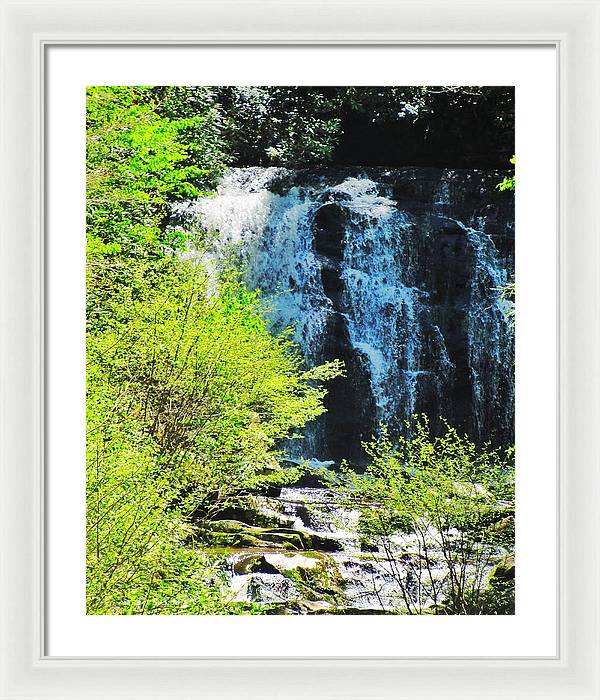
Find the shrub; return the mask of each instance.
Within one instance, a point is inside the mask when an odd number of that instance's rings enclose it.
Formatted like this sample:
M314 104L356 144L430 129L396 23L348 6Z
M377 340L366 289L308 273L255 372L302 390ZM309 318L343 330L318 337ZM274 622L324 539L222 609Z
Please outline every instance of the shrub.
M514 548L514 530L512 526L514 509L513 453L492 449L487 445L480 449L447 424L444 435L436 437L431 434L427 420L423 415L406 426L410 434L393 444L384 428L380 437L364 446L372 461L363 475L353 475L350 497L361 510L360 527L363 537L375 542L384 550L387 565L400 590L404 608L411 614L429 612L453 614L472 614L510 612L512 601L505 591L495 597L490 588L490 575L496 561ZM508 527L497 527L502 520Z
M162 469L155 446L140 424L128 415L126 392L114 391L92 367L88 376L87 443L87 614L129 614L187 612L199 614L220 612L225 606L222 597L222 582L209 561L201 552L182 547L187 534L186 523L179 510L167 508L176 495L176 488Z

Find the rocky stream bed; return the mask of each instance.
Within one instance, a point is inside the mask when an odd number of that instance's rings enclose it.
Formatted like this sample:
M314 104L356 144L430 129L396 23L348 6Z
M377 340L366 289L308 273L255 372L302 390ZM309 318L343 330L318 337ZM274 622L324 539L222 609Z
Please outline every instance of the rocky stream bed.
M237 509L233 516L210 523L210 535L214 551L224 555L231 601L267 604L273 614L390 614L407 612L407 591L412 605L416 602L423 611L433 611L438 601L432 591L442 589L449 570L433 532L427 544L427 574L420 575L419 558L423 558L423 542L413 533L395 535L385 542L376 543L361 538L358 530L359 512L342 502L339 492L325 487L295 486L282 488L278 496L251 496L246 509ZM514 576L514 560L500 552L484 569L485 577ZM513 524L512 515L498 519L499 527Z

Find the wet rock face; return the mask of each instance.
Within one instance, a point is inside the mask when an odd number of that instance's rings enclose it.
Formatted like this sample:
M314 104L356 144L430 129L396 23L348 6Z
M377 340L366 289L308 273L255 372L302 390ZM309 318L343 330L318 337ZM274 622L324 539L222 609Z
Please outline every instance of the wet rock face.
M336 204L327 204L316 211L313 228L314 247L320 258L323 292L330 301L332 309L326 325L321 351L322 362L337 359L343 361L346 369L345 376L333 379L328 386L328 392L324 401L327 412L320 421L320 431L330 459L340 463L343 459L359 464L363 458L362 441L369 439L375 429L374 419L376 411L370 385L370 376L368 366L361 354L352 344L348 323L349 306L346 286L342 277L344 248L347 217L342 207Z
M417 333L420 338L418 372L415 381L414 413L430 416L434 432L443 429L438 418L442 415L453 425L465 431L476 439L480 438L474 418L473 383L469 361L469 319L472 294L471 284L475 261L473 247L464 229L455 222L429 213L419 213L415 218L415 226L421 233L412 239L411 285L424 292L425 302L418 311ZM509 437L509 429L505 435L496 437Z
M441 429L440 415L476 442L510 443L514 440L514 335L498 290L514 273L514 216L512 195L495 190L502 174L496 172L426 168L340 168L311 171L293 171L271 168L251 168L234 171L223 184L218 196L180 207L179 220L188 228L198 225L218 233L214 256L215 261L234 243L247 265L249 285L260 288L273 302L273 330L293 326L296 340L310 365L337 358L346 364L346 376L328 384L327 412L307 429L305 440L289 455L339 461L345 458L358 467L367 460L361 446L384 422L393 433L403 431L403 422L416 412L429 415L434 430Z
M316 211L314 219L314 245L316 252L324 257L331 263L340 263L343 257L344 239L346 224L346 218L344 210L339 204L329 203L322 206Z

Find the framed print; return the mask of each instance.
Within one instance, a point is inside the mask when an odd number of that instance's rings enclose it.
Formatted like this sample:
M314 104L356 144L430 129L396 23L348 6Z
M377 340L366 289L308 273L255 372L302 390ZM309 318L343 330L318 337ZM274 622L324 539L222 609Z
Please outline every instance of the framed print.
M372 4L166 3L116 5L43 3L4 3L2 339L3 591L2 697L356 697L598 698L597 442L598 398L598 255L593 212L597 165L598 2Z
M515 427L522 435L519 454L544 449L527 441L534 433L514 409L544 391L549 421L555 409L547 384L555 354L515 382L513 303L506 290L513 284L515 252L513 151L524 152L528 162L546 158L540 175L519 177L536 222L523 209L516 212L524 229L555 226L553 210L538 218L554 181L553 153L537 146L553 141L555 125L545 109L555 94L555 50L505 49L339 48L345 69L323 76L324 50L286 47L156 49L120 50L68 47L47 53L48 113L47 154L48 176L73 204L81 144L87 142L88 249L84 255L77 206L71 226L62 206L48 208L48 288L62 312L49 331L48 406L55 441L48 454L48 647L53 654L72 654L68 619L76 627L80 653L93 624L88 654L109 653L101 634L141 615L163 632L146 638L147 653L169 653L167 626L213 625L210 644L195 641L196 654L222 655L238 639L243 654L244 634L230 632L252 614L256 654L266 654L270 628L302 625L326 647L339 624L363 628L369 656L389 650L390 639L378 632L382 615L419 616L452 617L452 630L437 632L438 648L461 635L467 655L553 654L555 650L554 580L531 597L529 565L548 566L555 541L553 480L512 464ZM203 129L221 139L211 158L239 158L217 168L201 192L173 196L156 252L139 262L145 239L124 243L119 232L132 215L117 212L113 198L137 178L125 162L126 180L107 192L106 170L129 141L142 109L142 126L191 124L154 111L179 104L215 124L193 130L189 148L202 148ZM170 419L158 406L173 371L188 385L191 367L216 394L169 398L178 416L180 400L192 406L183 424L197 425L199 405L212 405L210 421L160 458L160 468L136 442L123 444L127 416L140 410L124 387L136 386L149 417L141 433L159 444ZM164 335L170 315L143 330L147 302L168 308L137 286L132 299L121 281L125 270L157 285L172 265L193 279L190 337L177 325L168 332L177 344L168 351ZM87 537L84 563L81 533L81 440L72 439L83 406L83 295L72 293L81 283L87 261ZM553 246L546 246L544 265L536 242L526 238L517 245L521 269L536 269L536 284L525 288L524 307L542 308L553 287ZM543 353L554 344L552 309L546 305L548 315L517 329L522 352ZM137 465L143 454L154 485L157 473L169 475L170 496L163 506L142 517L129 491L143 503L156 501ZM541 488L551 489L518 531L526 563L522 580L512 575L515 550L515 489L524 503L537 503ZM156 559L160 543L152 531L159 512L185 535ZM208 87L192 85L180 66L207 62L220 68ZM269 379L265 367L245 380L251 402L241 394L245 344L254 368L266 356L280 372ZM429 88L441 59L465 87ZM356 82L366 82L372 65L390 65L390 77L380 69L378 86L341 86L348 66ZM498 630L487 644L462 633L475 619ZM174 370L158 367L156 344L185 361ZM234 397L236 437L226 451L230 405L221 403L223 394ZM493 85L477 87L470 70L475 53ZM267 86L240 86L239 60ZM186 84L146 88L155 65L162 65L162 82ZM77 137L82 91L86 90L87 131ZM254 335L243 340L249 322L230 319L241 300ZM103 74L89 87L86 74L101 56ZM308 641L300 630L286 653L301 653ZM393 85L396 61L405 64L406 86ZM132 654L141 642L119 633L123 651ZM417 652L414 634L409 647L394 641L397 655ZM556 460L549 442L539 468ZM77 574L88 564L84 599ZM151 153L169 154L164 143L154 140ZM412 473L410 493L397 466ZM277 399L259 393L275 382ZM173 323L182 323L182 308L173 308ZM254 347L272 337L284 345ZM112 234L105 212L117 214ZM67 252L52 241L72 239ZM176 69L170 78L163 73L170 59ZM115 386L105 386L100 378L113 374ZM133 220L136 231L156 230ZM183 474L173 464L190 459ZM410 457L424 450L433 461ZM148 383L163 388L147 396ZM283 78L308 85L280 85ZM522 130L514 142L514 118ZM98 243L91 237L98 216ZM426 637L421 651L434 652ZM167 163L160 173L179 172ZM437 461L457 453L447 466ZM132 77L122 73L127 58ZM179 559L194 557L188 569Z

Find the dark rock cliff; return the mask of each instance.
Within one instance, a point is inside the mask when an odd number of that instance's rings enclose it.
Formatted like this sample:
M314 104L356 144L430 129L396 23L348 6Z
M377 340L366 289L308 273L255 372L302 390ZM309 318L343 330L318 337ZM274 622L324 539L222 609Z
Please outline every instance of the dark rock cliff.
M476 441L509 444L514 440L514 335L499 288L514 275L514 211L512 194L497 192L498 172L428 168L334 168L315 171L251 168L232 171L216 198L191 204L179 210L179 216L218 232L216 253L234 243L248 265L248 281L274 298L274 328L293 325L298 343L310 364L338 358L346 364L346 375L331 382L326 402L327 412L308 432L307 444L298 447L299 452L322 459L365 461L361 442L371 436L382 421L394 432L403 430L403 422L415 413L426 413L437 431L442 417Z

